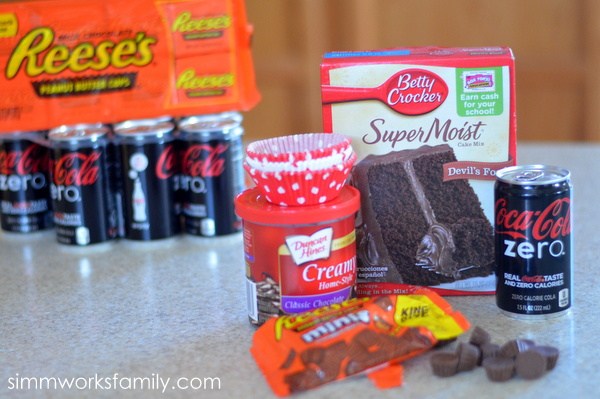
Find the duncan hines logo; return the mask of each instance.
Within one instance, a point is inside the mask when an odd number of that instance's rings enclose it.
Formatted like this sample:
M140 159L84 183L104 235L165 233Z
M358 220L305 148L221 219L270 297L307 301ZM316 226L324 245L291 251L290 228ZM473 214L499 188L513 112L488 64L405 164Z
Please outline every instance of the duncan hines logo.
M312 236L300 235L286 237L286 244L291 254L293 260L295 264L300 265L307 262L316 260L329 258L331 252L333 232L333 228L329 227L316 232Z
M509 257L526 259L535 258L541 259L548 255L552 257L558 257L565 254L565 243L563 239L571 234L570 199L558 199L547 206L543 211L525 211L509 210L505 199L498 200L495 205L496 222L496 232L510 237L503 241L504 247L504 255ZM529 236L532 241L527 241Z

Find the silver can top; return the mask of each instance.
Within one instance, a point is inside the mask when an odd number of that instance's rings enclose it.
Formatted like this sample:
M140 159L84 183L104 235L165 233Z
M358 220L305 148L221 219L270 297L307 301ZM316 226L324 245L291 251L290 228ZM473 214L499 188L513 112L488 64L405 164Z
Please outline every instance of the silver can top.
M110 134L110 129L106 126L100 123L96 124L64 125L50 130L48 134L49 141L67 141L71 142L76 141L96 141L102 138L106 138Z
M570 179L570 172L564 168L546 165L521 165L519 166L512 166L499 170L496 175L498 180L513 185L548 185L562 182L566 180Z
M154 118L135 119L123 121L118 123L114 125L114 131L116 131L137 126L146 125L156 125L165 122L169 122L175 124L175 121L173 117L166 115Z
M179 125L180 131L184 134L192 134L209 135L219 133L234 136L240 135L244 132L241 126L242 118L241 114L234 112L223 112L225 113L216 114L193 116L187 117L181 120Z
M124 125L116 126L114 130L115 134L119 139L136 140L146 140L152 138L167 138L173 136L175 128L174 122L166 122L148 123L135 123Z

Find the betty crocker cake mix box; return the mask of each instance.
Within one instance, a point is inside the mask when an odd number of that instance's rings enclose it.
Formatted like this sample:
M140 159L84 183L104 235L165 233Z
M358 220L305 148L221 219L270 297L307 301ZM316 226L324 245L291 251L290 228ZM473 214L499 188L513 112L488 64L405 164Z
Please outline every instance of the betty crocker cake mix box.
M151 118L167 115L175 117L235 110L244 111L253 107L260 99L256 86L250 48L251 26L247 23L244 0L50 0L49 1L5 2L0 5L0 133L28 130L46 130L60 125L97 122L114 123L129 119Z
M359 158L353 170L350 183L361 191L361 205L356 224L357 244L358 294L363 296L404 293L410 285L426 286L441 294L452 295L492 294L495 290L493 220L494 208L493 189L496 171L516 163L516 131L514 59L511 49L502 47L470 48L419 47L357 52L334 52L325 54L321 63L322 106L325 131L348 135Z

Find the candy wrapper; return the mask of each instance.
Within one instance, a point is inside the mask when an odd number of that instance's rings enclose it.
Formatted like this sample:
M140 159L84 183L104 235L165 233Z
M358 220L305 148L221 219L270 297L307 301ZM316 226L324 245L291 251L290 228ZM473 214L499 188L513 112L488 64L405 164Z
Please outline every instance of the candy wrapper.
M0 134L21 131L48 130L59 126L98 122L112 124L128 120L162 117L182 117L252 109L260 100L255 78L251 49L252 27L248 22L244 0L112 0L90 1L67 0L0 1L0 88Z
M357 157L350 144L350 140L340 134L312 133L278 137L259 141L248 145L244 167L256 185L261 191L269 202L283 206L303 206L321 204L335 198L341 190Z
M412 294L383 296L372 298L356 298L308 312L271 319L259 328L254 335L251 352L275 394L282 396L306 390L360 373L366 373L381 387L398 386L402 375L398 364L433 347L440 341L453 339L469 329L470 324L459 312L453 311L450 305L437 294L425 289L416 288ZM390 377L396 376L396 383L390 382Z

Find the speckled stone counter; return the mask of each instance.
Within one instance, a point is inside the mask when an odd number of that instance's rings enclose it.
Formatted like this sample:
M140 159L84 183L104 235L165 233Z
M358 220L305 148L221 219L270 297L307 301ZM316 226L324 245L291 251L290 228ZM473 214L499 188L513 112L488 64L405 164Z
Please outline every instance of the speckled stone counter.
M18 236L0 233L0 397L17 398L94 398L139 397L266 398L274 397L249 353L254 328L247 321L241 234L211 240L184 236L162 242L142 244L123 241L87 248L70 248L55 243L54 230L37 234ZM404 383L402 387L379 391L364 377L356 377L322 387L295 397L326 398L463 398L483 396L487 398L591 398L600 390L600 350L598 346L600 290L597 286L600 252L598 199L600 195L600 146L593 144L521 144L518 153L520 164L536 163L553 164L571 170L574 189L574 304L569 314L552 320L527 322L511 319L499 313L493 296L447 298L472 324L483 326L499 344L517 336L560 348L561 352L557 367L543 378L531 381L516 378L506 383L489 382L482 368L450 378L439 378L432 375L426 354L405 362ZM73 383L72 387L52 387L58 381ZM469 339L467 333L458 340ZM140 389L143 378L145 389Z

